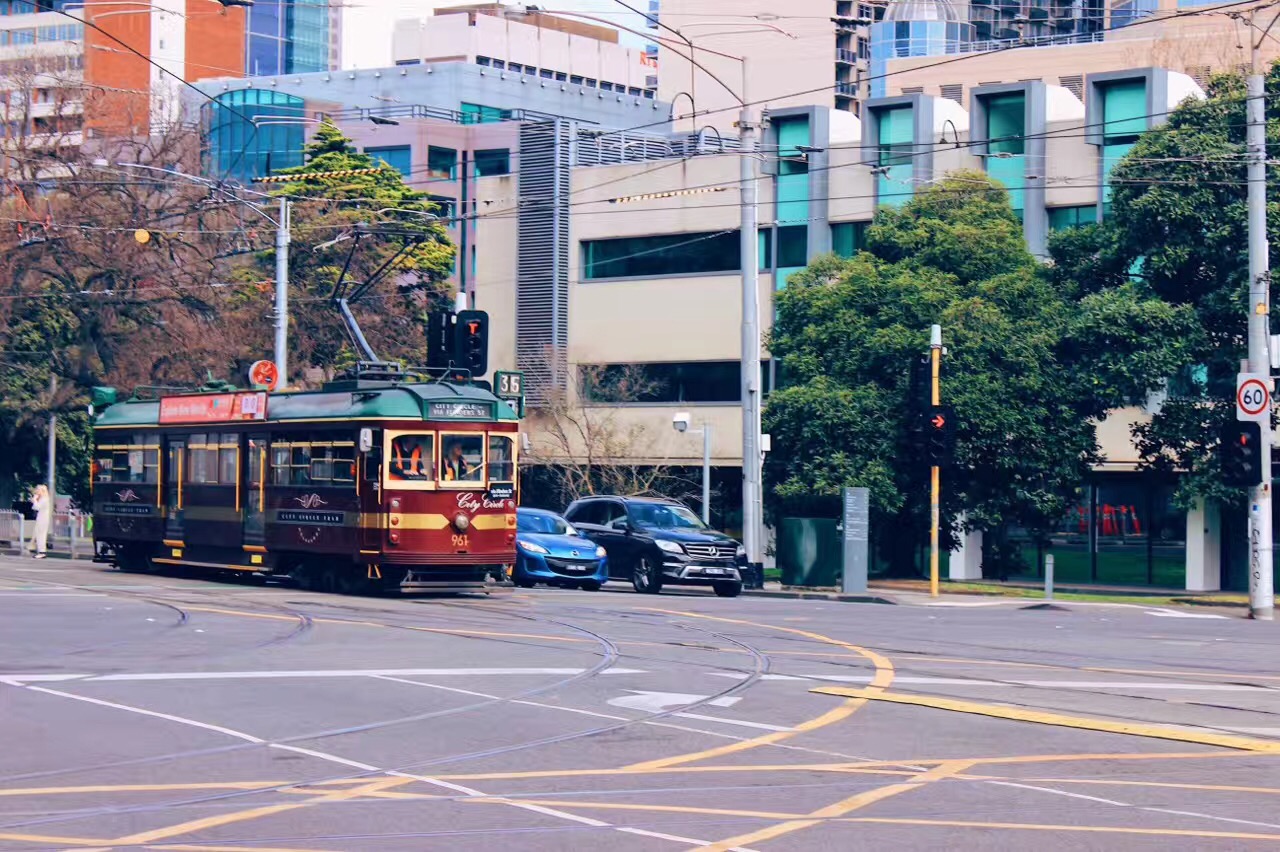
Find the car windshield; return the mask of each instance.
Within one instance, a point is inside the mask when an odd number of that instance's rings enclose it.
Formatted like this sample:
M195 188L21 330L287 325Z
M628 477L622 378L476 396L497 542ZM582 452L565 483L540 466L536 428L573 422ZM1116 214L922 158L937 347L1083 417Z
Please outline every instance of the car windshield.
M577 535L576 530L564 519L554 515L533 514L521 512L517 516L517 532L573 536Z
M663 529L691 529L700 530L707 529L699 517L687 508L681 505L636 503L630 507L636 522L643 527Z

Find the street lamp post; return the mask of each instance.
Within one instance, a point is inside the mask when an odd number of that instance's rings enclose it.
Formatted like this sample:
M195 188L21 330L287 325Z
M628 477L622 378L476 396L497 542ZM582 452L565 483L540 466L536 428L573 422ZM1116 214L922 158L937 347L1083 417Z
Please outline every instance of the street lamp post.
M710 526L710 479L711 457L712 428L709 423L703 422L701 429L688 429L691 419L689 412L678 412L673 418L673 427L677 432L701 435L703 440L702 495L702 505L701 516L705 525Z

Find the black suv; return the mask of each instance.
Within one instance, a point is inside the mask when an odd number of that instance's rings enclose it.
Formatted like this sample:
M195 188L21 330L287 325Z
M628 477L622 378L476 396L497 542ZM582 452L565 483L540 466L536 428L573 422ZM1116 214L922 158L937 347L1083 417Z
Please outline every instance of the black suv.
M594 496L574 501L564 515L583 535L606 549L610 579L631 580L636 592L657 594L665 584L712 586L720 597L735 597L742 591L746 563L744 550L735 539L707 527L695 513L678 501L656 498Z

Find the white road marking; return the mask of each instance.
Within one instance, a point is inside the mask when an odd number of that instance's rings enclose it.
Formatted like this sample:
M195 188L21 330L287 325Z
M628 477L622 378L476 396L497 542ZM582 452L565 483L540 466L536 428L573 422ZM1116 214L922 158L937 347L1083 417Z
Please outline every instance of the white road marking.
M713 699L706 695L647 691L643 690L627 690L630 694L607 700L610 705L654 713L663 712L669 707L687 706L704 701L713 706L730 707L742 700L737 697L721 697Z
M711 845L710 843L696 839L635 828L618 828L618 831L624 832L632 834L683 843L693 844L700 847ZM745 847L732 847L728 852L753 852L755 851Z
M1185 811L1143 806L1143 810L1160 813L1165 813L1175 815L1203 818L1217 821L1264 827L1275 829L1280 828L1280 824L1269 823L1219 816L1197 812Z
M7 597L30 598L36 597L43 598L53 597L64 598L70 597L77 598L99 598L107 596L99 593L75 592L67 592L32 590L24 590L22 591L0 591L0 597Z
M737 726L776 732L790 732L794 728L735 719L684 712L674 713L675 717L715 722Z
M1189 612L1160 608L1162 609L1152 609L1146 610L1146 614L1161 617L1205 619L1227 619L1228 616L1218 614Z
M1026 784L1002 781L989 781L994 785L1051 793L1065 797L1124 807L1133 807L1129 803L1049 788Z
M189 726L203 729L260 744L265 742L265 740L243 732L179 716L148 710L142 708L36 686L26 686L25 689L51 695L162 719Z
M213 731L244 740L307 755L319 759L370 772L383 772L389 776L409 778L476 797L490 797L481 791L424 776L388 770L318 751L280 744L274 744L249 734L183 717L156 712L133 706L110 702L36 686L19 686L28 690L103 706ZM510 806L557 818L601 828L612 828L619 831L628 831L624 827L546 807L515 802L505 802ZM628 833L639 834L691 844L701 847L711 845L713 841L661 835L640 829L631 829ZM752 850L739 850L739 852L752 852Z
M576 675L587 670L579 668L433 668L427 669L296 670L119 673L102 675L84 674L79 675L26 673L0 674L0 681L15 684L53 679L62 680L78 679L87 682L189 681L194 680L321 678L388 676L504 676L527 675ZM644 671L624 668L605 669L604 674L638 674Z
M1013 687L1035 687L1065 689L1132 689L1155 690L1183 690L1229 692L1276 692L1274 688L1266 686L1201 682L1109 681L1011 679L1004 681L993 681L976 679L912 676L899 675L894 678L894 685L942 685L990 688ZM800 676L765 674L760 679L767 680L804 680L843 683L870 683L872 675L818 675ZM725 672L710 672L712 676L742 679L747 675Z

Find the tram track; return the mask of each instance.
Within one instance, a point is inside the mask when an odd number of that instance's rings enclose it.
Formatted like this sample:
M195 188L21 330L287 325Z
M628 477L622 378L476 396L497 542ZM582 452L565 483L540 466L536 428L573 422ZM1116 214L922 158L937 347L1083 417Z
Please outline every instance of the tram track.
M87 817L132 814L230 801L246 796L332 781L359 780L380 775L416 773L435 767L503 756L522 751L574 741L617 731L637 725L652 723L711 704L717 700L746 691L771 670L771 660L765 653L751 644L694 624L679 624L680 629L691 630L736 646L751 656L753 664L744 679L690 704L649 713L614 723L518 743L450 755L389 767L378 767L359 772L293 782L278 787L226 793L121 809L110 808L86 810L73 816L64 815L1 825L0 829L27 828ZM555 624L595 636L612 648L612 654L605 657L591 669L565 679L517 694L417 716L347 727L260 743L251 743L115 763L110 766L130 766L211 754L220 754L256 747L286 747L293 743L364 732L402 723L452 715L525 699L597 675L621 659L644 660L643 655L622 655L612 641L581 626L533 615L501 613L530 621ZM0 783L96 769L104 767L87 767L0 779Z

